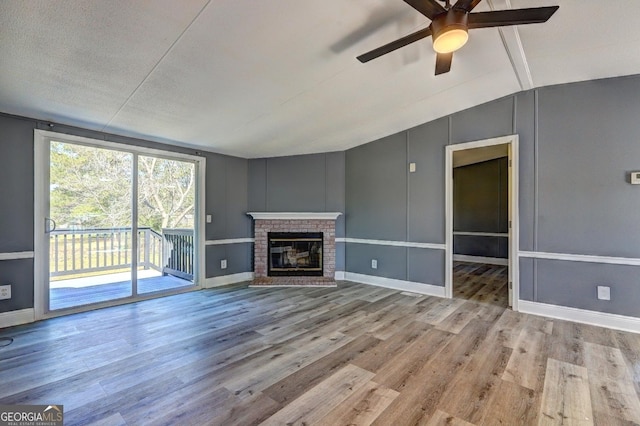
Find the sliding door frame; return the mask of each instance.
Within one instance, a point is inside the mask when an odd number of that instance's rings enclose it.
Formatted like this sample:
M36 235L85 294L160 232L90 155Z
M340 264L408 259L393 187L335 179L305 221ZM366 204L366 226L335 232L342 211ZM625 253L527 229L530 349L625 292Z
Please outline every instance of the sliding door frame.
M34 164L35 168L34 183L34 301L35 320L37 320L118 305L135 301L155 298L204 288L205 280L205 207L206 157L152 148L142 147L37 129L34 132ZM195 196L194 240L195 246L193 287L136 295L136 279L132 274L132 296L127 298L87 305L56 311L49 311L49 291L48 287L49 273L48 233L45 233L45 219L49 213L50 151L51 140L67 143L115 150L132 154L133 158L132 227L133 233L137 228L137 184L138 156L153 156L164 159L190 162L194 164L196 176ZM137 261L132 265L132 273L135 274Z

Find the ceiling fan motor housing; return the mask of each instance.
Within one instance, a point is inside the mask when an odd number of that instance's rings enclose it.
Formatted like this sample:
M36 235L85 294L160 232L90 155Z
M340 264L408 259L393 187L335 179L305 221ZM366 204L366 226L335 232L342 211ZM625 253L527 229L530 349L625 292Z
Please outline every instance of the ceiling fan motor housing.
M440 50L437 48L438 42L441 36L452 31L457 32L463 31L466 35L468 31L468 12L460 9L452 8L445 13L438 16L432 21L431 26L432 36L435 50L440 53L447 53L455 50L462 46L459 46L451 50ZM466 43L466 37L464 41Z
M364 63L389 53L430 36L432 36L433 48L437 54L435 74L437 75L449 72L454 52L465 45L469 37L468 33L469 27L476 29L540 23L545 22L558 10L559 6L536 7L517 9L497 10L473 13L471 12L482 0L456 0L455 4L451 6L451 0L439 0L445 3L444 7L436 0L403 0L431 21L429 27L421 29L368 52L357 57L360 62Z

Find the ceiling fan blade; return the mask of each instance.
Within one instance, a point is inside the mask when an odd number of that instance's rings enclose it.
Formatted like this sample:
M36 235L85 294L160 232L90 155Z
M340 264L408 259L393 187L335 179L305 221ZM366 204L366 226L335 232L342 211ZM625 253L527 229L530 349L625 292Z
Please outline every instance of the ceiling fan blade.
M425 16L432 20L438 15L446 12L446 9L434 0L403 0L417 10Z
M386 54L417 41L427 37L431 35L431 28L429 27L417 31L404 37L363 54L357 57L360 62L365 63Z
M435 75L438 75L449 72L451 67L453 52L448 53L438 53L436 58Z
M461 9L470 12L479 4L481 0L458 0L453 7L456 9Z
M533 23L541 23L545 22L558 10L559 6L552 6L548 7L530 8L523 9L507 10L472 13L468 15L468 29L502 26L530 24Z

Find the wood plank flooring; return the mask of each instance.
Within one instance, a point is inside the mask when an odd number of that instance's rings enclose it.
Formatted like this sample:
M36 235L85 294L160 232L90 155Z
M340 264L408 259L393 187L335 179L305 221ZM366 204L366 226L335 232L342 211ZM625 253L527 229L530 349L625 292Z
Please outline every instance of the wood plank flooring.
M498 277L503 271L458 269L458 277L470 287L458 286L459 298L443 299L341 281L337 288L247 288L246 284L183 294L63 317L0 331L0 336L14 336L14 344L0 349L0 404L64 404L66 425L250 425L255 424L278 425L463 425L640 424L640 335L522 314L506 309L495 284L478 286L477 274Z
M501 306L506 308L508 305L508 266L502 266L462 262L454 262L453 277L453 291L454 297L464 299Z

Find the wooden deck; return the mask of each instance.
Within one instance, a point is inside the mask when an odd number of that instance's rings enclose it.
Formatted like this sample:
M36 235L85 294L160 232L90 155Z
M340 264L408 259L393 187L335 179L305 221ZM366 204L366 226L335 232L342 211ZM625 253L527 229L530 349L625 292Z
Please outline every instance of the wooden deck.
M193 292L63 317L0 331L0 336L14 336L14 344L0 349L0 404L64 404L66 425L108 424L113 425L171 424L188 425L348 425L470 425L600 424L605 425L640 424L640 335L515 313L485 295L492 291L467 279L477 291L467 290L457 283L460 298L444 299L340 281L337 288L247 288L246 284Z
M50 310L58 310L73 307L125 298L130 297L132 293L130 280L109 283L76 287L59 287L50 289ZM138 293L143 294L192 286L192 282L179 278L167 275L168 276L161 276L138 279Z

